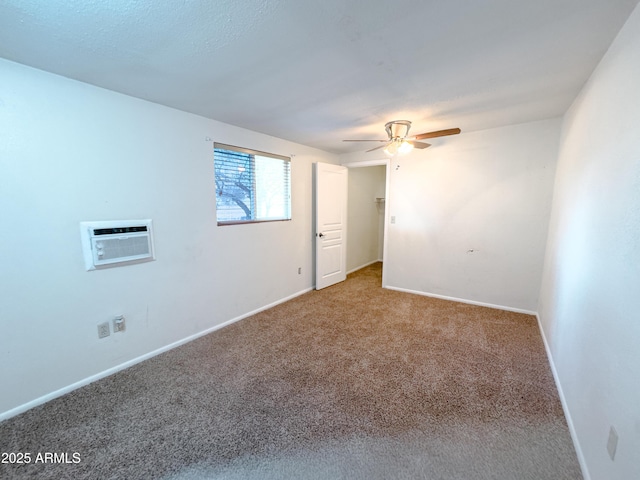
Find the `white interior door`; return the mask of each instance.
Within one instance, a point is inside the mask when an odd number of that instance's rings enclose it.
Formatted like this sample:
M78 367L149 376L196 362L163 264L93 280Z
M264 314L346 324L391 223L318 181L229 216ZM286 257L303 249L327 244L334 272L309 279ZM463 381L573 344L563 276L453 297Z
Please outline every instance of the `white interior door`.
M348 169L342 166L318 162L313 165L315 169L316 241L316 289L321 289L342 281L346 280L346 238L348 183Z

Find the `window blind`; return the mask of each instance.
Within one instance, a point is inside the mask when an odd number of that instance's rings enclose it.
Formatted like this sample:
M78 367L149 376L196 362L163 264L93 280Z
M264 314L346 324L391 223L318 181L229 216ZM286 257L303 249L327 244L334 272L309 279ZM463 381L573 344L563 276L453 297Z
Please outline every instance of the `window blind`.
M216 195L216 212L218 225L226 224L286 220L291 220L290 176L291 158L238 147L214 143L214 156Z

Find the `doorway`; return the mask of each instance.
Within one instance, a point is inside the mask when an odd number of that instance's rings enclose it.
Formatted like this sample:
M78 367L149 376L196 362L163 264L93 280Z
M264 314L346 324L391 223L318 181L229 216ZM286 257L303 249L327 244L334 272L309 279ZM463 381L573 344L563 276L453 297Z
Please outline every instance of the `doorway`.
M378 161L358 162L343 165L349 168L348 189L347 256L347 273L353 272L373 263L382 261L384 266L386 248L385 247L388 204L388 169L390 162L386 158ZM386 285L383 267L382 286Z

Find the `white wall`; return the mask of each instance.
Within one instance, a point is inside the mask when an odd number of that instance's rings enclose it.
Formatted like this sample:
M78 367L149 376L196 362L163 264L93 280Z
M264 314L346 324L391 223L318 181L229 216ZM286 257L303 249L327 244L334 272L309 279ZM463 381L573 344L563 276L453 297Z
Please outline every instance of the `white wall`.
M640 9L636 9L571 108L565 116L539 310L541 322L588 471L593 480L624 480L640 478L640 105ZM606 447L610 428L612 424L620 437L615 461L609 458Z
M387 282L390 287L520 310L535 311L537 306L558 143L560 118L542 121L462 134L457 136L430 140L433 147L393 159L390 171L389 215L396 217L396 223L387 227ZM366 154L351 154L340 158L342 163L366 159Z
M384 225L381 221L384 217L384 202L376 203L375 198L385 198L385 166L369 166L371 167L353 168L349 170L348 200L347 245L347 271L351 271L381 259L382 238L381 231Z
M63 388L165 346L312 287L312 161L337 162L337 157L314 149L153 104L0 59L0 202L2 206L0 300L0 415ZM292 222L216 227L212 153L213 144L204 138L283 155L295 154L292 165ZM78 223L84 221L153 218L157 261L99 271L85 272ZM127 331L99 340L96 325L119 313L127 316Z

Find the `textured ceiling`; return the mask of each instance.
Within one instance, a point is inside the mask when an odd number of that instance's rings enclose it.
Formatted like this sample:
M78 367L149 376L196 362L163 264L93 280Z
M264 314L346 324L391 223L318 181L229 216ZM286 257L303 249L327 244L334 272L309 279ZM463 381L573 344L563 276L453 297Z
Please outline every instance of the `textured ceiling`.
M343 138L385 138L384 125L388 120L407 119L413 122L412 133L460 126L463 132L557 116L565 112L639 0L448 0L383 1L359 0L222 0L208 1L170 0L69 0L65 1L3 0L0 4L0 57L189 112L333 152L355 151L369 144L342 143Z

